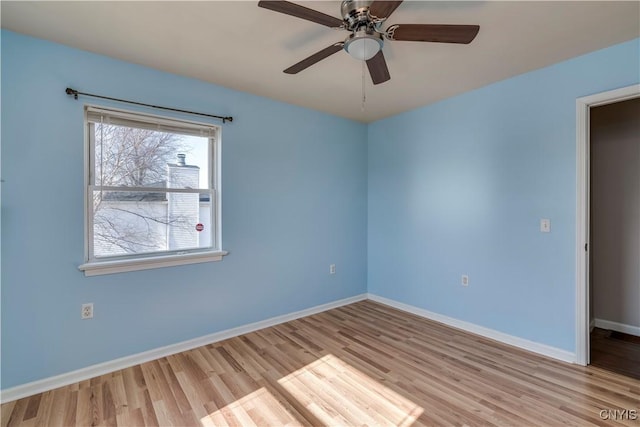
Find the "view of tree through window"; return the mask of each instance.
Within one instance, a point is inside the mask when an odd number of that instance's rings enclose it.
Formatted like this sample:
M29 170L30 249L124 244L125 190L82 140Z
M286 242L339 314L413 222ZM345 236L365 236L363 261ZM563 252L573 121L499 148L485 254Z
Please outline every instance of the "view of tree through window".
M213 230L213 196L210 173L212 162L209 155L212 136L198 136L191 130L184 133L163 130L161 126L135 126L135 122L130 126L128 120L105 120L103 115L89 114L90 138L92 142L91 210L92 258L191 250L212 247Z
M95 132L97 144L95 150L95 184L109 186L159 186L154 185L166 179L166 166L169 161L176 161L176 154L185 152L188 148L183 144L180 135L143 129L97 123L95 127Z

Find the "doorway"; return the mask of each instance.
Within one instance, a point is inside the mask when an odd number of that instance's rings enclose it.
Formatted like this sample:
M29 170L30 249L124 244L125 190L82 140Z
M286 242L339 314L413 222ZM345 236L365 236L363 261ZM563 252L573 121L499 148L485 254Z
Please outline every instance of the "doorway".
M640 379L640 97L590 108L590 212L589 249L590 317L590 364Z
M590 117L591 109L597 107L621 102L640 97L640 85L633 85L627 87L581 98L576 101L577 135L577 211L576 222L577 226L576 255L576 363L586 365L590 363L590 329L592 316L590 292L590 225Z

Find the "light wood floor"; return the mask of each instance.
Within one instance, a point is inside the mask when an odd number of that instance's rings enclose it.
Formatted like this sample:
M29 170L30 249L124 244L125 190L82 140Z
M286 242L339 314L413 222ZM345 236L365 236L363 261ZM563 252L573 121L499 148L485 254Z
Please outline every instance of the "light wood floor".
M640 382L599 368L575 366L555 361L451 328L369 301L364 301L133 367L62 388L2 405L2 426L110 425L129 426L139 425L188 426L256 425L265 426L288 425L508 425L512 426L601 425L640 425L627 410L637 411L640 419ZM603 420L599 414L603 410L619 414L620 421Z

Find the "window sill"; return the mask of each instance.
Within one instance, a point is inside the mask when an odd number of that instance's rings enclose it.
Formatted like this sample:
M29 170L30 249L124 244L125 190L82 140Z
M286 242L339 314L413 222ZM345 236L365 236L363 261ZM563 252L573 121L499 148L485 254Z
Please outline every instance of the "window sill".
M221 261L223 257L229 253L226 251L214 251L216 252L193 253L178 255L171 255L145 258L143 259L133 259L102 261L96 261L83 264L78 267L87 276L92 276L134 271L199 263Z

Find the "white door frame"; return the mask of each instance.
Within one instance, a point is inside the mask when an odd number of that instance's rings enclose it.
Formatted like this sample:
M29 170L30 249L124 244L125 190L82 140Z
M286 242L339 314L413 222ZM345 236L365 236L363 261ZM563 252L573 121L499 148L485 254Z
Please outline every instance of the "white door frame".
M589 252L591 248L587 246L589 239L589 229L590 157L590 108L632 99L640 96L640 84L637 84L576 99L577 173L576 246L576 363L585 366L590 363L590 342L589 338L590 330L589 295Z

